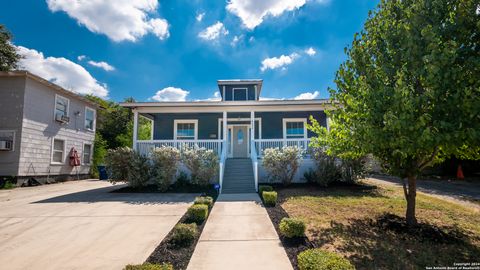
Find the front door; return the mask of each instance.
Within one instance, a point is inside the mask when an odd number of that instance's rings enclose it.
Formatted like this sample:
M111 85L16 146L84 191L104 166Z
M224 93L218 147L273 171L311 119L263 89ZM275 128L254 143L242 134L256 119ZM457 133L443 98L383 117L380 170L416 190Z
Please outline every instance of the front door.
M237 125L233 127L233 135L231 141L232 145L233 157L236 158L244 158L248 157L249 134L249 129L247 125L243 126Z

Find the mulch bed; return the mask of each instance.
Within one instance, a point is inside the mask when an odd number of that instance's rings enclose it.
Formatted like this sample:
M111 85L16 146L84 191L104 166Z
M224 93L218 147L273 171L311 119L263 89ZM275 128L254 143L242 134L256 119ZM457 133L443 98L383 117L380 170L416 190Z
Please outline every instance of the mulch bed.
M203 223L197 226L198 233L194 241L190 246L184 247L179 247L175 245L170 242L173 232L173 228L151 254L146 261L146 262L158 264L164 263L168 263L172 264L175 270L181 270L186 269L202 232L210 214L210 212L213 206L209 210L209 214ZM182 217L177 224L183 223L187 223L187 212Z
M215 200L219 193L215 190L213 185L195 185L191 184L187 185L178 185L174 184L170 186L170 188L166 191L160 191L156 184L150 184L143 187L138 188L134 188L130 186L127 186L111 191L113 193L199 193L203 195L212 197Z
M301 252L308 249L315 248L314 244L309 241L307 237L297 238L289 238L281 236L279 226L281 220L286 217L289 217L286 211L280 206L281 202L279 200L275 207L266 207L267 212L275 228L290 261L294 269L298 270L297 263L297 255Z

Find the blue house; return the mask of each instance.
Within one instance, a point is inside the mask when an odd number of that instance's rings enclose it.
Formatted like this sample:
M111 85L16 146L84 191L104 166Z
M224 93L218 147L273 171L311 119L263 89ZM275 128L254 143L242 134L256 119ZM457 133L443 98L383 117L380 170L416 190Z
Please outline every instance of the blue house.
M221 95L221 101L163 102L149 102L121 103L123 107L131 108L134 114L134 127L133 148L143 154L148 154L153 148L165 145L179 148L186 145L208 148L218 152L220 159L220 170L219 181L222 193L252 192L257 190L258 183L266 181L266 174L261 164L262 154L265 149L287 146L297 146L308 151L310 139L314 134L307 130L306 125L311 115L322 125L328 127L328 121L324 110L330 108L329 100L264 100L260 97L263 80L218 80L218 89ZM154 125L150 140L137 140L138 120L140 116L150 119ZM306 155L301 162L301 166L294 180L298 182L303 180L303 173L315 163Z

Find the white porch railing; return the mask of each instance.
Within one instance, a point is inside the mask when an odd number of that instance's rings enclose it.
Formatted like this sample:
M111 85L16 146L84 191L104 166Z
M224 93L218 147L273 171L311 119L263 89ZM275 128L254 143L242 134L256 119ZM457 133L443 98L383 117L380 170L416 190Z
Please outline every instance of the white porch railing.
M251 153L250 152L251 156L252 164L254 175L255 189L257 193L258 191L258 157L256 149L254 140L252 140L250 145Z
M256 139L254 140L256 152L258 153L258 157L262 157L263 156L263 152L265 149L272 148L281 148L287 146L296 146L304 151L304 155L308 155L310 147L309 145L311 140L310 138L302 138L296 139L298 138L290 139L285 139L279 138L281 139Z
M186 147L192 147L205 148L217 152L218 156L221 156L222 148L222 140L138 140L137 143L137 150L140 154L144 155L148 155L154 148L158 148L163 146L167 146L176 148L181 150Z

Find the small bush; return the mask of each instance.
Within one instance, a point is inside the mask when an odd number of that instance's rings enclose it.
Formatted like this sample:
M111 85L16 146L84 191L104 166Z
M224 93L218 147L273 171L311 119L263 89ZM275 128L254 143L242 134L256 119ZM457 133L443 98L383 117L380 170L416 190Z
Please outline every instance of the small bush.
M298 254L297 258L298 264L298 268L301 270L355 270L354 266L346 259L335 253L319 249L309 249Z
M283 218L279 224L280 232L283 236L290 238L299 237L304 237L305 235L306 226L304 222L304 221L301 220L296 218Z
M130 186L134 188L139 188L143 187L147 185L151 178L150 171L151 166L150 164L150 160L146 157L136 152L131 153L131 158L129 166L128 165L127 181Z
M173 232L170 240L172 244L176 246L185 247L191 245L195 239L198 233L197 227L198 226L194 223L190 224L178 224L173 228Z
M299 167L299 161L301 157L301 149L295 146L289 146L281 148L268 148L264 150L263 163L262 163L270 178L274 181L281 181L285 185L289 185L292 181Z
M207 205L210 209L213 205L213 198L209 196L199 196L201 197L196 197L194 203L196 205Z
M7 180L4 184L2 188L1 186L0 189L12 189L16 187L16 185L11 182Z
M262 194L263 200L266 206L272 206L272 207L276 205L277 197L277 192L273 191L264 191Z
M208 206L203 204L197 204L190 206L187 211L187 220L195 223L200 224L207 218L208 214Z
M174 270L173 266L172 265L167 263L159 264L144 263L140 265L128 265L123 269L126 270Z
M185 166L189 169L191 173L191 177L193 184L206 185L210 183L215 177L218 173L219 167L219 160L217 155L214 151L203 148L195 148L185 147L182 152L181 159Z
M133 150L128 147L118 147L120 148L113 149L109 149L105 157L105 163L107 171L110 181L114 183L117 182L127 182L128 175L128 171L133 154Z
M160 191L167 191L170 186L175 175L177 171L178 165L180 158L180 152L177 148L162 146L162 147L154 149L151 156L153 161L152 172L152 176L156 183Z
M307 183L316 183L318 178L317 173L312 169L310 169L304 173L304 179L305 179Z
M184 171L180 171L180 172L177 177L175 185L178 186L185 187L183 186L188 186L190 183L188 175Z
M258 188L260 196L262 196L263 192L268 191L274 191L272 186L264 185L259 185L259 188Z

